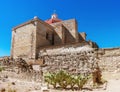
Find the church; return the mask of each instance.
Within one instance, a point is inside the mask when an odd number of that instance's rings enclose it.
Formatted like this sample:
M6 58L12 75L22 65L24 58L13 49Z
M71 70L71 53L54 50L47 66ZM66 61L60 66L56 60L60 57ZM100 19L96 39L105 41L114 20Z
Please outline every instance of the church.
M17 26L12 29L12 38L11 53L11 57L15 59L20 57L25 58L33 59L37 59L41 48L45 48L59 46L74 45L80 43L78 44L82 44L84 43L91 46L93 48L98 48L98 45L94 42L90 41L86 41L86 33L84 32L78 32L78 28L77 21L75 19L63 20L59 19L57 15L55 13L51 15L51 18L44 21L40 19L36 16L33 19L21 24Z

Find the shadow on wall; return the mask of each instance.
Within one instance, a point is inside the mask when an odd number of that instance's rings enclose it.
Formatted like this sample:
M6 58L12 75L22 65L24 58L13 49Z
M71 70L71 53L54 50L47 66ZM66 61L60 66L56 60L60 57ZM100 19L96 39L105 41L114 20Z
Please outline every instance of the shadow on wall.
M69 31L69 29L68 31L66 27L65 29L65 43L71 43L76 41L76 40L73 36Z
M73 36L72 33L70 33L68 29L62 26L62 30L59 30L55 31L54 36L54 43L55 45L64 44L76 42L76 40Z

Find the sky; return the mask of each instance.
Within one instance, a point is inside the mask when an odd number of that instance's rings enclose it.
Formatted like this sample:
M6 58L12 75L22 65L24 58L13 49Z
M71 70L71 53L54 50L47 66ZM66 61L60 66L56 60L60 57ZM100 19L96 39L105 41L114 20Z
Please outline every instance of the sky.
M100 48L107 48L116 47L120 47L120 0L0 0L0 56L5 56L10 55L11 41L11 36L12 28L20 24L29 20L33 19L34 16L38 16L40 19L45 20L50 18L54 11L55 9L59 18L63 20L73 19L74 17L77 21L78 25L78 31L81 32L86 32L87 34L87 40L91 40L95 42L99 45Z

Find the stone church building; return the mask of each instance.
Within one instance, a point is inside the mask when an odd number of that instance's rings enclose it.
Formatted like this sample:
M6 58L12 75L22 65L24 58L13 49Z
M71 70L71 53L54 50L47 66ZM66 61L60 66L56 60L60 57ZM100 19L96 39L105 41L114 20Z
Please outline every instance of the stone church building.
M80 33L78 32L77 21L74 19L66 20L62 20L57 17L57 14L53 14L50 19L49 19L45 21L42 20L37 17L35 17L31 20L17 26L13 28L12 33L12 40L11 53L11 57L15 59L15 58L22 57L28 58L31 59L37 59L41 48L53 47L54 48L56 46L64 46L72 44L73 45L77 43L81 43L79 44L85 43L89 45L94 48L98 48L97 44L94 42L90 41L86 41L86 33L84 32Z

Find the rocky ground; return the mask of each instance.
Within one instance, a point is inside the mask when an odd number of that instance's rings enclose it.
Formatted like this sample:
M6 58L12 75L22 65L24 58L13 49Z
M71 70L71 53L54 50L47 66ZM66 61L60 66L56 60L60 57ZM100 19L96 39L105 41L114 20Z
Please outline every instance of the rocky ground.
M29 81L29 82L26 80L22 79L22 76L21 79L18 79L18 75L19 77L20 75L13 73L3 71L3 72L0 73L0 90L4 89L4 87L6 91L4 92L41 92L41 86L42 86L40 82L37 83L33 81ZM108 81L102 88L93 89L92 91L87 89L83 89L82 91L73 91L76 92L120 92L120 73L116 73L110 72L112 73L108 72L110 73L107 72L103 72L103 78ZM50 92L74 92L71 90L59 90L61 89L57 90L49 89ZM8 90L13 90L11 91L10 91ZM12 91L14 90L16 91Z

